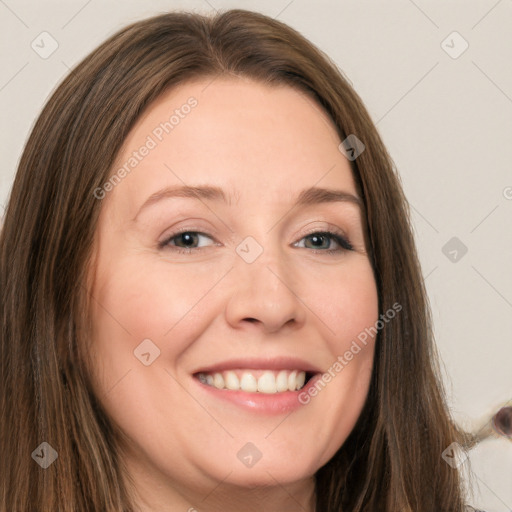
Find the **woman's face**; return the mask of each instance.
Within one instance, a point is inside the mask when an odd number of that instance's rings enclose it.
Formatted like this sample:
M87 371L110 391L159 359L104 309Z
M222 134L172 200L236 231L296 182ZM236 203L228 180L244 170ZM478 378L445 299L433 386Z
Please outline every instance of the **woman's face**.
M273 87L234 77L185 83L159 99L136 124L119 155L110 184L95 193L103 201L94 252L92 296L94 388L108 414L129 439L126 461L140 480L158 482L185 495L191 489L212 489L218 481L231 486L283 485L306 481L335 454L355 425L368 392L374 353L374 338L362 343L356 338L378 320L377 290L364 239L364 216L358 204L349 162L338 148L340 142L331 119L309 97L287 86Z

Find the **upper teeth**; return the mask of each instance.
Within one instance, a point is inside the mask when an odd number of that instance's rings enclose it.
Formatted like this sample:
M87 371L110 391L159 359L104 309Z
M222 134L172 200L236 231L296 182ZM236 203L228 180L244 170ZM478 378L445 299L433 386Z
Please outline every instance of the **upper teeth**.
M210 373L202 373L198 374L199 380L203 383L220 389L239 390L250 392L273 393L299 390L304 386L306 375L305 371L295 370L283 370L276 372L267 370L263 371L240 370L234 371L233 370L220 372Z

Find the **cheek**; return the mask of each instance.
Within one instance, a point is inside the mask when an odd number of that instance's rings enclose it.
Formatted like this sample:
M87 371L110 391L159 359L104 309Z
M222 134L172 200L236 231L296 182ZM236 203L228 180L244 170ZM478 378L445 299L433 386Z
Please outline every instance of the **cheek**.
M105 281L99 296L102 305L117 313L117 320L136 335L161 337L171 329L188 313L192 313L193 308L207 293L212 281L212 276L198 269L194 273L176 268L171 271L165 264L159 265L145 265L135 260L127 259L112 272Z
M154 261L150 264L144 264L143 258L134 256L125 258L112 265L99 269L97 276L98 286L93 289L93 335L95 352L100 355L103 366L119 367L134 363L133 352L144 339L151 339L172 366L181 352L191 344L207 323L211 321L208 311L210 304L208 294L229 269L225 270L206 265L195 265L193 270L162 260Z
M323 325L324 339L327 358L325 359L324 374L314 389L310 389L301 395L301 403L305 404L310 416L323 418L318 427L317 438L329 439L319 463L325 463L343 443L353 428L365 403L371 379L374 357L375 332L373 330L379 317L378 304L378 293L372 269L369 260L353 259L344 269L340 267L335 268L330 276L324 275L320 282L327 283L321 293L317 285L309 295L311 303L316 307L315 312L323 322L316 322L318 326Z
M369 327L374 325L378 318L378 297L376 285L371 265L367 259L359 258L351 261L350 265L334 267L328 272L323 271L323 275L313 276L309 282L309 290L306 294L310 308L314 311L325 326L326 337L333 353L343 353L357 337Z

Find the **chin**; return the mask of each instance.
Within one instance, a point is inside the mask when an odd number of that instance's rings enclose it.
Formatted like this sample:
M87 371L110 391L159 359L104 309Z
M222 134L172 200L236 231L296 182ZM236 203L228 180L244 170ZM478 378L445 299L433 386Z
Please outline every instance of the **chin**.
M242 488L253 489L263 487L275 487L276 485L287 486L310 478L315 474L302 471L289 471L289 468L281 470L274 467L267 471L263 468L244 471L241 470L235 471L226 479L225 483Z
M221 465L212 476L217 480L221 481L225 479L225 483L235 486L247 488L268 487L273 487L277 485L289 485L313 477L320 466L319 464L307 464L304 459L303 455L291 457L283 455L281 458L278 454L274 454L264 460L264 456L250 467L245 466L244 463L230 464ZM225 477L229 472L229 477Z

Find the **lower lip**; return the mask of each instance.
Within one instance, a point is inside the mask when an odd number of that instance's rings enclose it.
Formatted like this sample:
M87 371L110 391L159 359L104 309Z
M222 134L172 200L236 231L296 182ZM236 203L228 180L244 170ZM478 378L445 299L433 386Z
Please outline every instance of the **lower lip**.
M308 388L314 385L315 382L321 375L316 375L308 381L304 387L299 390L274 393L268 393L237 391L225 389L219 389L213 386L201 383L197 378L193 377L194 381L207 393L211 396L231 403L247 410L264 414L281 414L290 413L301 408L304 404L299 401L299 395L308 393Z

